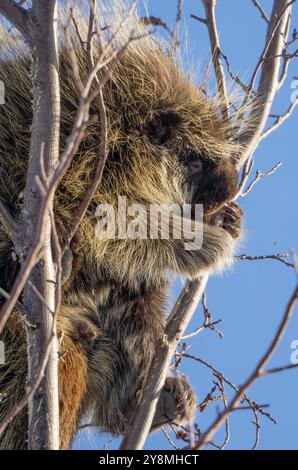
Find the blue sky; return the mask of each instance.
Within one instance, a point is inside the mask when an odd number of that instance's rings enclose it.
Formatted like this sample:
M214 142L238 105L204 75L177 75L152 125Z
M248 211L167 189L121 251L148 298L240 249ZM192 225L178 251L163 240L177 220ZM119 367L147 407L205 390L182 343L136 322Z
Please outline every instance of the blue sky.
M210 279L207 287L208 305L215 319L222 319L220 326L224 334L223 340L212 332L206 331L190 340L191 352L205 359L226 375L230 380L239 385L246 379L269 344L280 322L287 302L297 281L293 271L277 261L266 260L262 261L238 261L229 273ZM298 233L297 200L298 196L297 111L282 127L261 144L255 155L255 168L266 172L279 161L283 161L283 166L272 176L261 181L248 196L239 201L245 215L245 235L238 252L250 255L261 255L279 253L288 253L294 248L298 251ZM278 422L277 426L261 416L261 436L259 449L298 449L297 421L298 417L298 370L294 370L264 378L253 386L249 393L250 398L261 404L271 404L268 410ZM227 55L234 71L245 80L250 74L263 47L265 24L251 0L218 0L217 14L223 52ZM199 0L184 0L184 23L188 33L188 51L184 58L186 62L201 71L210 59L208 39L205 26L189 18L192 13L203 17L203 10ZM227 449L248 449L254 444L255 428L251 423L252 413L248 411L238 411L231 418L231 439ZM213 378L207 369L189 360L184 360L182 370L195 388L199 403L211 389ZM292 351L290 347L292 341L298 340L298 312L296 312L282 343L270 363L271 367L289 364ZM176 16L176 0L148 0L149 14L159 17L170 24ZM101 449L111 437L91 431L79 433L73 448L82 449ZM282 113L290 106L291 83L294 76L298 77L297 62L290 67L289 76L274 105L273 113ZM161 433L150 435L146 445L146 449L167 449L170 445ZM211 405L204 413L199 413L196 420L203 431L217 414L217 408ZM199 307L189 329L195 329L202 322L202 313ZM176 280L173 286L172 301L181 289L181 280ZM298 7L294 4L293 27L298 25ZM215 437L216 442L222 442L224 432L220 431ZM110 449L118 448L119 442L116 438L109 445ZM268 8L273 2L263 1L263 5Z

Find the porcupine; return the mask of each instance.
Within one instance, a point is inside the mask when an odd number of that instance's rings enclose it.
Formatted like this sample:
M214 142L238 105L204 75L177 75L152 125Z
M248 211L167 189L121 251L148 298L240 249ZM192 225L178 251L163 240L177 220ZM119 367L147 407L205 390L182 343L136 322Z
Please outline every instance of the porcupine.
M233 158L237 146L231 137L229 124L219 113L220 104L206 95L181 68L177 60L163 48L158 37L151 35L128 46L104 88L104 96L108 120L108 157L101 183L77 232L72 249L74 262L71 275L63 287L62 302L58 318L58 330L61 335L61 345L59 369L60 429L61 449L69 448L82 417L88 413L92 415L92 422L102 430L118 435L123 434L136 402L149 363L154 354L156 341L163 336L167 298L169 271L191 279L206 271L222 270L231 263L236 239L240 236L242 212L232 200L237 192L237 174ZM6 43L6 52L0 60L0 77L5 84L5 106L1 106L0 129L0 168L1 182L0 197L17 220L19 214L25 185L30 143L30 127L32 119L30 71L30 60L23 47L18 47L12 52ZM117 208L118 196L125 196L129 204L140 203L148 210L151 204L204 204L204 231L202 248L186 251L184 239L129 239L106 239L95 237L96 209L100 204L110 204ZM58 188L55 199L55 217L66 231L92 178L98 155L99 125L95 123L87 128L84 138L69 170ZM1 338L5 343L6 363L1 369L0 388L0 421L24 394L27 366L25 325L16 310L11 316ZM193 418L195 406L194 393L186 380L168 377L161 393L152 427L156 429L169 422L182 423ZM60 72L62 107L61 124L61 149L65 146L78 105L78 96L67 51L62 47L60 58ZM19 262L12 243L4 227L0 225L0 286L9 292L19 268ZM9 426L0 441L1 449L26 449L27 411L23 411ZM83 56L76 50L81 71L87 66ZM92 105L92 113L99 114L96 101ZM142 33L145 26L138 22L138 27Z

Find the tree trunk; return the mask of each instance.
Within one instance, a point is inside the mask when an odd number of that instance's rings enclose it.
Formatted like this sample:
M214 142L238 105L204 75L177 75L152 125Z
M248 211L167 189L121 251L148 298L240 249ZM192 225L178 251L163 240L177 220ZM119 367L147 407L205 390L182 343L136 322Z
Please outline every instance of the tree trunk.
M58 66L57 22L57 0L33 0L29 16L30 44L32 56L33 116L30 161L27 178L21 224L23 229L23 246L30 247L35 239L36 231L36 222L41 209L41 203L42 193L39 188L36 176L42 174L41 164L43 160L46 175L50 175L59 157L59 136L60 102ZM33 269L24 290L24 304L29 312L28 319L31 324L38 325L36 329L28 328L28 380L27 385L31 386L36 376L36 372L50 340L52 340L52 346L44 377L38 390L29 406L28 449L59 449L59 412L58 389L58 348L54 313L56 308L55 294L56 286L56 276L51 247L51 222L50 211L47 212L42 241L42 255L40 261ZM41 296L36 295L32 285L38 290ZM52 200L49 207L53 205Z

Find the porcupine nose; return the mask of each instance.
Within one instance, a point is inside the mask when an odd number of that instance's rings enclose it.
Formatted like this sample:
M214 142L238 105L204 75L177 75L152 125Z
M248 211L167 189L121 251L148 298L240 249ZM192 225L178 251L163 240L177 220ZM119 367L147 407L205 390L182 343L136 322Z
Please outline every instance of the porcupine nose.
M237 172L233 163L228 158L222 158L221 160L217 161L205 159L198 164L194 160L189 167L191 175L191 181L193 189L193 198L192 202L196 204L203 204L204 214L207 215L217 212L222 207L233 199L237 192L238 182Z

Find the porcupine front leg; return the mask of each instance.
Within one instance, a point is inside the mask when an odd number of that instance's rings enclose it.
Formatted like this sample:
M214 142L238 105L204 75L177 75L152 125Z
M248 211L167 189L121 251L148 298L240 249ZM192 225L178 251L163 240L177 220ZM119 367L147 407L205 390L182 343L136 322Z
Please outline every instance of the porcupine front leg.
M196 249L195 247L189 250L186 249L186 245L194 232L188 233L188 237L175 240L171 240L168 248L173 254L169 257L170 263L168 267L180 274L189 276L190 278L195 277L206 270L210 272L220 270L232 264L236 241L239 237L241 232L242 212L239 206L235 203L227 203L217 212L209 216L205 217L203 223L200 222L202 233L202 244ZM190 221L189 228L193 228Z

